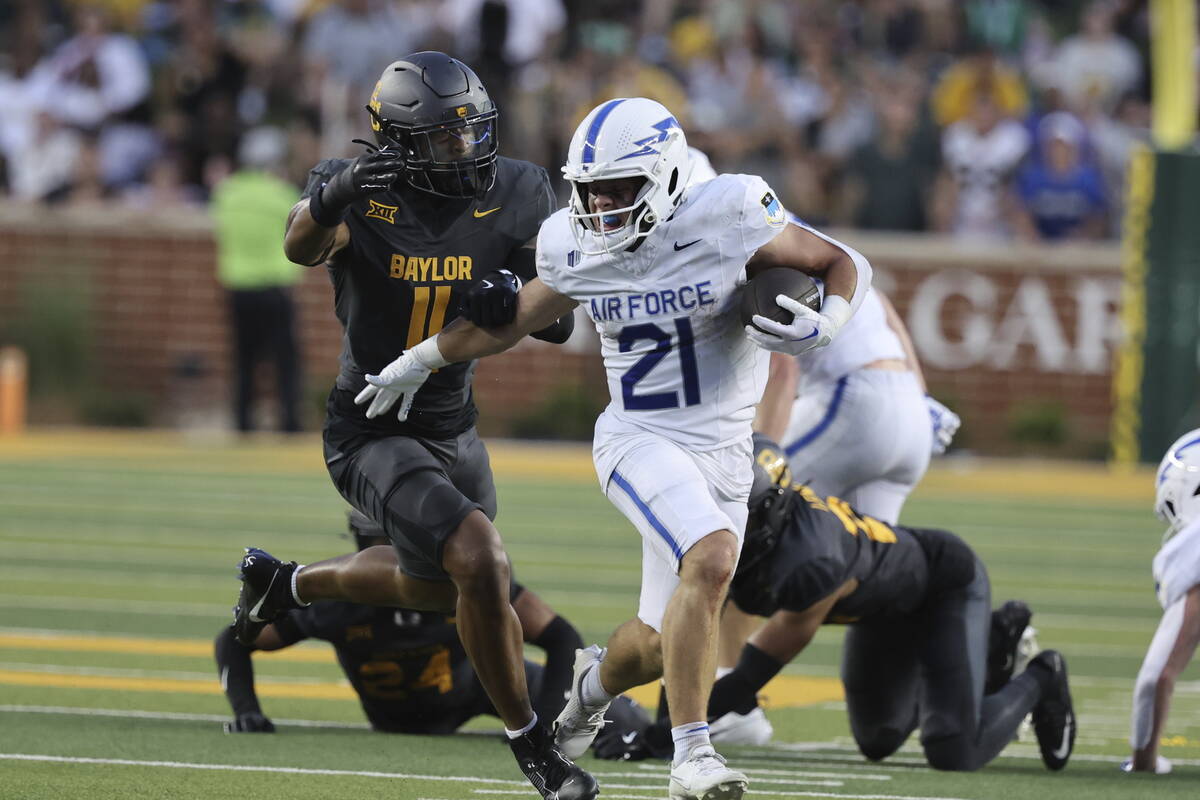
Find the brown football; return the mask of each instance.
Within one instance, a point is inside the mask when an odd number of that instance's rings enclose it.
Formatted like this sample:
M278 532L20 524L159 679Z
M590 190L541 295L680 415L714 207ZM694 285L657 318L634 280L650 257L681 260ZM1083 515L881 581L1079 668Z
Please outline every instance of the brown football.
M821 304L820 292L814 279L798 270L782 267L777 267L763 271L750 280L743 289L740 309L742 324L751 325L753 316L758 314L784 324L790 323L794 315L777 304L775 298L781 294L794 298L815 311L819 311Z

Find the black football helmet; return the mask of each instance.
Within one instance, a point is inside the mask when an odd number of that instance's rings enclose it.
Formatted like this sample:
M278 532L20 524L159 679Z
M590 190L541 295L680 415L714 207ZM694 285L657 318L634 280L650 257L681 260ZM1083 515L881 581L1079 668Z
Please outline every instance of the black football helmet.
M367 108L379 147L402 152L406 160L406 181L416 189L451 198L480 198L491 188L495 180L498 152L497 109L476 74L463 63L441 52L425 51L412 54L388 65L376 85Z
M780 447L766 436L755 432L753 439L754 455L753 473L754 477L748 504L749 513L743 546L736 573L748 572L773 552L785 524L788 510L796 495L792 488L792 475L785 455Z

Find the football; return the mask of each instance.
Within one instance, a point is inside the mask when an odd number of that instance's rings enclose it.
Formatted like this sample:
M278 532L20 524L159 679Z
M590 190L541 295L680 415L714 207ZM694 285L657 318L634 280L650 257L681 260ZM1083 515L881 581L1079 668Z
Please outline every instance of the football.
M794 315L777 304L775 298L782 293L793 298L815 311L819 311L821 304L821 296L817 285L813 278L799 271L784 267L777 267L765 270L750 280L744 288L740 307L741 319L744 325L753 325L752 319L755 313L784 324L790 323Z

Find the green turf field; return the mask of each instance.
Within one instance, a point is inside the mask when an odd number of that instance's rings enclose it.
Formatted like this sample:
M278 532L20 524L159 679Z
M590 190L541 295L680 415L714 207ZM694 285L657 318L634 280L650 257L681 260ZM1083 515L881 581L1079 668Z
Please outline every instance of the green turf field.
M243 545L256 544L287 558L308 561L343 552L344 505L326 478L316 437L233 444L163 435L62 432L0 440L0 798L284 798L436 800L536 797L495 735L496 721L480 720L471 734L441 739L370 734L326 646L304 646L255 660L264 710L280 725L277 735L223 735L219 723L229 713L212 668L211 644L237 594L235 567ZM751 775L753 795L765 797L944 798L1194 798L1200 769L1200 690L1194 670L1179 687L1162 754L1176 760L1173 776L1122 776L1114 765L1126 751L1131 683L1159 616L1148 568L1162 529L1150 512L1151 479L1146 472L1123 478L1092 467L954 464L937 466L905 510L905 522L954 529L975 546L989 566L996 601L1018 596L1032 604L1041 644L1063 650L1071 666L1080 730L1075 758L1063 774L1047 774L1029 741L1012 745L1003 757L977 774L938 774L927 769L913 743L886 764L866 764L852 747L834 679L841 632L830 627L767 694L777 743L767 748L727 749L732 761ZM492 450L502 508L499 522L521 579L577 624L587 640L598 641L636 609L639 541L597 490L586 449L496 445ZM615 763L584 760L601 778L603 797L653 798L665 795L665 766Z

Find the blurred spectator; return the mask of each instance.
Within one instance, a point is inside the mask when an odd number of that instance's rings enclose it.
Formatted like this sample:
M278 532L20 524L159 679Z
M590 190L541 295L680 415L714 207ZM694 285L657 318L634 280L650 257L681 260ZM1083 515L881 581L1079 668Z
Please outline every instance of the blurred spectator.
M1089 132L1107 191L1109 213L1109 235L1119 237L1124 214L1127 171L1134 148L1140 144L1150 145L1150 105L1131 92L1119 100L1113 116L1097 113L1087 121Z
M296 188L278 177L286 160L286 136L275 128L257 128L246 134L240 148L241 167L216 185L212 197L212 214L218 249L218 278L229 294L236 371L234 409L237 430L244 432L254 430L253 407L256 366L265 359L273 363L280 410L279 425L287 433L301 430L298 408L301 384L291 288L301 277L301 269L287 260L282 251L282 234L287 216L298 195Z
M455 50L471 63L499 107L504 110L511 100L511 85L518 71L537 61L543 52L557 49L553 44L567 22L562 0L444 0L439 7L439 23L453 35Z
M60 195L72 181L83 145L81 136L77 131L67 128L47 113L38 113L28 137L9 161L9 182L12 193L18 199L32 201L46 200Z
M168 124L173 146L179 149L184 182L197 185L202 184L204 165L214 154L234 159L241 127L237 113L238 100L246 80L246 66L219 33L209 2L205 0L182 0L176 7L178 41L171 50L157 77L160 104L171 118Z
M383 67L395 60L414 51L430 27L430 11L413 2L386 2L382 0L334 0L310 19L303 43L303 54L313 67L318 78L331 78L354 94L369 95Z
M1004 116L989 92L975 97L971 116L948 127L943 136L944 169L937 184L934 211L938 228L964 238L985 239L1005 238L1013 233L1014 213L1010 188L1013 175L1029 147L1029 135L1020 123Z
M74 15L75 34L37 64L28 79L29 97L36 106L65 124L98 132L100 167L104 180L110 184L123 184L135 180L157 152L157 138L151 126L150 76L146 60L136 41L128 36L110 31L106 11L98 7L80 5Z
M998 58L994 50L976 41L966 56L945 70L933 91L932 102L935 120L943 127L964 119L971 114L977 97L986 94L1004 116L1021 117L1029 104L1024 83L1019 73Z
M1115 5L1107 0L1097 0L1088 6L1083 15L1081 32L1066 38L1059 47L1053 59L1053 68L1058 84L1071 108L1078 111L1094 102L1106 111L1110 111L1122 95L1136 88L1141 80L1141 65L1137 50L1131 43L1113 32Z
M1042 158L1028 163L1017 178L1017 192L1022 208L1019 218L1018 232L1025 238L1055 241L1098 238L1105 233L1107 204L1103 183L1099 170L1083 158L1086 133L1084 126L1076 117L1066 112L1054 112L1043 117L1038 129L1038 146L1043 149Z
M920 96L914 90L892 85L891 90L880 94L876 99L878 129L873 139L858 149L848 161L848 174L843 202L851 211L849 222L855 226L868 229L921 231L927 228L927 212L938 167L937 140L921 118Z
M101 142L99 135L93 132L76 137L77 148L75 156L71 161L71 171L67 181L43 197L47 202L74 206L99 205L108 199L113 193L111 185L105 180Z
M149 209L163 209L176 206L191 206L204 203L206 192L201 186L186 181L182 155L169 151L162 154L149 169L144 182L128 189L122 195L122 199L127 203Z

